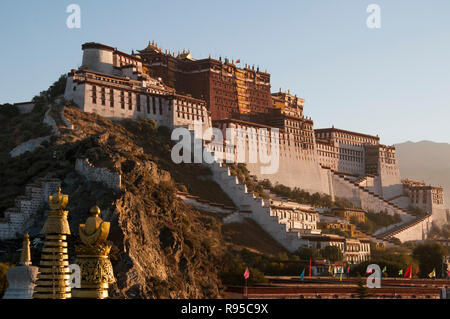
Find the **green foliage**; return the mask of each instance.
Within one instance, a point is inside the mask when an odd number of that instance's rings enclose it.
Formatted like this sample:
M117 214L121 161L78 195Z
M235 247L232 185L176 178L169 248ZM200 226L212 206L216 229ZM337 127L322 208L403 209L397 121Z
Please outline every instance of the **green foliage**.
M366 222L357 222L355 225L364 232L371 234L380 228L388 226L394 224L398 223L402 220L398 214L392 215L389 214L385 211L377 213L372 211L368 211L366 215Z
M398 239L399 238L393 237L389 239L390 242L394 244L400 245L401 243L402 242Z
M330 195L317 193L311 194L308 192L298 188L291 189L290 187L280 184L278 184L270 188L271 192L275 193L276 195L288 198L299 203L313 205L311 206L330 208L354 208L353 204L345 200L337 198L333 202ZM265 181L264 185L269 185Z
M358 296L358 298L363 299L370 297L369 288L365 286L363 281L364 280L360 279L357 284L359 286L356 288L356 292Z
M41 103L45 103L52 102L54 101L56 97L63 95L65 91L67 79L67 74L66 76L65 74L60 76L58 80L51 85L46 91L42 91L39 96L35 96L32 101L34 102Z
M376 227L374 223L370 219L366 219L366 221L364 222L360 222L356 223L356 226L362 231L368 234L372 234L376 229Z
M446 253L445 249L441 245L437 243L428 242L428 243L421 244L417 245L413 252L414 258L419 262L420 276L425 277L435 269L436 271L436 277L441 277L442 271L446 272L446 269L443 269L443 257Z
M261 283L268 282L262 277L258 277L261 275L299 276L302 270L308 267L307 262L305 265L305 261L309 262L309 256L312 256L313 260L320 255L313 249L309 251L305 250L299 254L295 254L281 253L276 256L263 255L258 253L252 252L247 249L244 249L238 252L232 252L224 259L227 261L223 266L222 277L224 280L224 285L230 282L234 284L243 284L243 274L246 267L249 267L250 272L255 274L252 283L260 282Z
M264 191L264 187L262 183L258 183L255 178L251 177L247 168L244 163L240 163L236 164L227 164L230 170L230 173L238 178L239 183L247 185L247 191L252 192L257 196L261 198L268 198Z
M302 260L307 260L326 259L332 262L340 261L344 261L344 256L342 252L338 247L332 246L327 246L322 249L317 249L305 247L300 248L294 253Z
M308 192L298 188L291 189L290 187L280 184L273 185L269 180L257 181L256 178L250 176L247 167L243 162L238 164L226 164L230 169L230 173L238 178L239 183L246 185L249 192L252 192L260 198L268 198L264 191L265 188L270 190L273 193L279 196L288 198L293 201L303 204L309 204L317 207L336 208L334 207L343 208L354 208L353 204L343 199L335 198L334 203L331 199L331 195L316 193L311 194Z
M328 228L323 228L322 231L323 234L333 234L341 236L347 238L351 238L351 234L348 232L341 230L343 229L336 228L326 229Z
M10 119L19 115L20 115L20 113L19 109L15 106L7 103L7 104L0 105L0 118L3 117L7 119Z
M246 268L249 268L250 275L247 281L248 285L253 285L259 283L267 283L268 281L264 276L264 274L258 269L250 266L242 260L241 256L237 255L231 256L231 255L226 258L227 262L224 265L220 274L221 279L223 284L228 285L244 285L245 283L244 273Z
M446 224L441 227L440 227L435 224L433 224L433 225L428 236L429 236L429 239L449 239L450 237L450 224Z
M322 257L334 263L334 262L338 261L342 261L344 260L344 256L342 252L339 247L333 246L327 246L321 250L321 253Z
M157 130L158 130L158 134L162 136L167 139L170 139L171 133L171 129L169 127L162 125L160 126L159 126Z
M387 270L384 276L394 277L398 277L398 272L402 269L405 271L408 266L412 265L414 269L417 269L418 265L411 255L411 250L407 248L403 247L391 247L393 248L379 249L371 249L371 256L369 261L366 261L352 267L350 273L351 276L365 276L366 269L369 264L375 264L379 265L382 269L386 266Z
M318 250L316 249L305 247L301 247L303 248L299 248L295 253L297 255L303 260L310 260L310 259L314 260L320 258L321 256Z
M422 217L426 215L426 211L420 208L412 206L409 206L408 209L410 213L418 217Z

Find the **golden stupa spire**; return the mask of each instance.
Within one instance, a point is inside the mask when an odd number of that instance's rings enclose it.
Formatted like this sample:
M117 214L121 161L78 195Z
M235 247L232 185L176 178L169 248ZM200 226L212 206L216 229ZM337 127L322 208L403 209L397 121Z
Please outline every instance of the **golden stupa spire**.
M61 188L58 187L57 191L53 196L49 196L48 204L50 208L47 219L41 232L46 235L40 261L38 278L35 289L34 298L43 299L64 299L71 298L71 289L68 282L70 275L67 244L66 240L68 235L70 235L70 230L67 218L69 212L64 210L68 203L68 195L61 194Z
M29 239L29 235L27 232L24 236L23 244L22 246L22 250L20 258L20 264L25 265L31 265L30 243Z
M108 286L115 281L113 270L109 257L109 253L112 245L107 240L110 228L110 223L104 221L99 217L100 213L100 209L97 205L90 209L89 215L85 223L79 225L79 234L82 244L75 247L77 255L76 262L80 267L81 275L81 287L73 289L72 294L72 298L84 298L103 299L108 297Z

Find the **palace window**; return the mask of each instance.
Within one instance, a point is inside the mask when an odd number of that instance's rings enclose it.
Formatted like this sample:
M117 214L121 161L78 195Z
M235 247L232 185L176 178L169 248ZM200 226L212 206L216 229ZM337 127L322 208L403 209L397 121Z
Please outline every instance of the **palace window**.
M148 95L146 96L147 104L147 113L150 114L150 96Z
M96 104L96 99L97 95L96 90L96 86L92 86L92 103Z
M152 102L153 114L156 114L156 102L155 104L156 100L154 96L152 98Z
M103 86L101 89L101 104L104 105L105 105L106 100L105 97L105 89Z
M114 90L112 89L110 89L110 107L114 107Z
M140 94L137 94L136 97L137 107L137 111L140 112L141 110L141 105Z
M132 93L130 92L128 92L128 106L129 110L132 110Z

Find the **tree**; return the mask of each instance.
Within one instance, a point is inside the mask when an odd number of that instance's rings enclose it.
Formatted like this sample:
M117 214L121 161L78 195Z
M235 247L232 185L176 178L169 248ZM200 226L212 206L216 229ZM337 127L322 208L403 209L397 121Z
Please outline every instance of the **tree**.
M334 262L338 261L342 261L344 257L343 254L339 248L335 246L326 246L323 250L322 248L321 254L323 257L329 260L334 263Z
M356 292L358 296L360 299L364 299L370 297L369 290L369 288L365 286L363 281L364 280L360 279L357 284L359 286L356 288Z
M20 113L19 109L15 106L8 103L6 104L4 104L0 105L0 116L4 116L4 117L9 119L16 116L20 115Z
M441 276L443 269L443 257L446 253L444 249L440 244L436 243L423 243L425 244L420 244L414 249L413 253L413 257L419 262L420 276L425 277L435 269L437 277Z
M411 264L414 270L418 268L418 263L413 259L412 254L410 249L403 247L393 247L391 248L379 249L375 249L371 250L371 256L369 261L366 261L352 267L351 270L351 276L364 276L368 265L371 264L378 264L382 269L386 266L387 270L386 272L388 277L398 277L398 271L401 269L405 270Z
M311 259L313 260L319 257L318 251L316 249L304 247L305 248L299 248L296 252L297 255L303 260L307 260Z

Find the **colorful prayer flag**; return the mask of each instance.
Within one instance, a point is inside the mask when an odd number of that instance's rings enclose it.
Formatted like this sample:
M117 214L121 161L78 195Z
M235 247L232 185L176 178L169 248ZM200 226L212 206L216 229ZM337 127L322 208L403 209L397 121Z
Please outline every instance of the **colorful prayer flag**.
M300 276L300 277L302 281L304 280L304 276L305 270L304 268Z
M250 273L248 269L247 267L244 273L244 278L247 279L249 278Z
M435 278L436 277L436 273L434 268L433 270L428 276L431 278Z
M311 277L311 259L310 257L309 270L309 277Z
M382 272L386 272L387 271L387 267L385 265L382 271Z
M237 62L235 63L240 63L240 59L239 59L235 61Z
M412 265L409 265L404 275L404 278L412 278Z
M403 269L401 269L398 273L398 275L403 275Z

